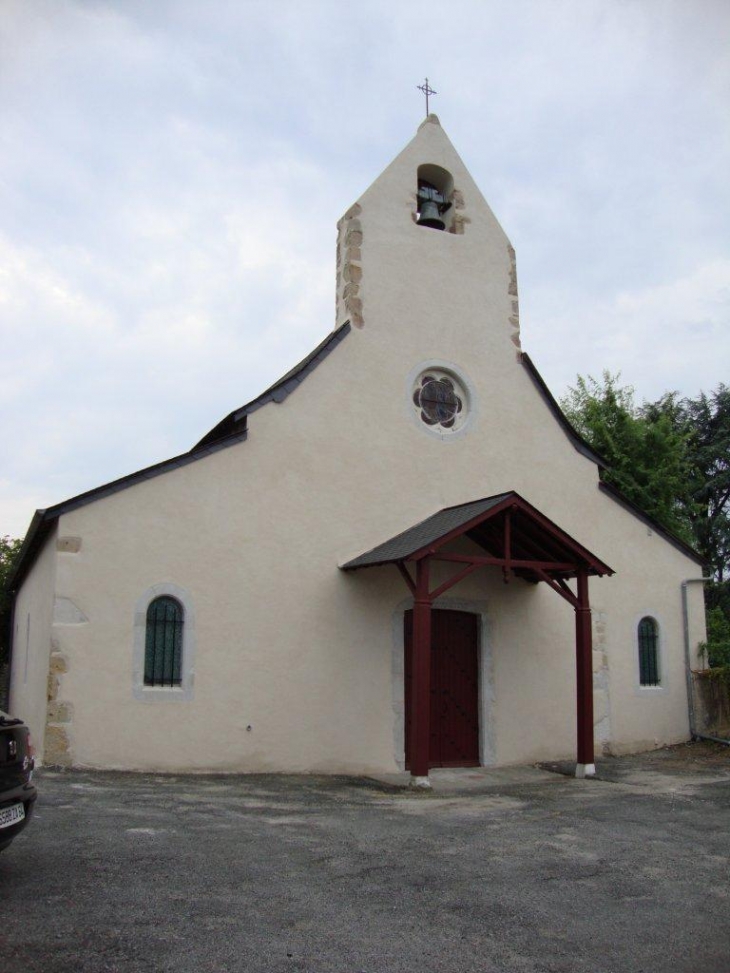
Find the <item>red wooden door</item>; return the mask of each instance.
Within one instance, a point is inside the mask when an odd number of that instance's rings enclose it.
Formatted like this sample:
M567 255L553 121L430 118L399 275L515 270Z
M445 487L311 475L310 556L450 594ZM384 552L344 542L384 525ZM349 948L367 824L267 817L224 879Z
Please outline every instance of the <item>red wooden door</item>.
M430 735L429 766L436 767L479 766L478 676L478 639L477 616L470 613L446 610L432 610ZM412 641L412 611L406 611L404 621L405 671L405 736L406 766L410 766L410 716Z

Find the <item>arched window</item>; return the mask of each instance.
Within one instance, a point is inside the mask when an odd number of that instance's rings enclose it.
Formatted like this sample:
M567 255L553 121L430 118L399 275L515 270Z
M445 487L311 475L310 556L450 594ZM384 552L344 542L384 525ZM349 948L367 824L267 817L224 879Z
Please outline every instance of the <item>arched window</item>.
M658 625L654 618L645 615L639 623L638 629L639 673L641 686L660 686Z
M176 703L190 701L194 698L196 611L191 594L175 582L165 581L150 586L138 598L134 613L134 632L132 678L133 699L147 703Z
M182 605L175 598L168 596L160 596L151 601L147 609L145 635L144 686L182 686L182 665L184 613Z
M417 174L417 225L442 230L451 230L453 221L452 198L454 188L453 179L448 171L431 163L419 166Z

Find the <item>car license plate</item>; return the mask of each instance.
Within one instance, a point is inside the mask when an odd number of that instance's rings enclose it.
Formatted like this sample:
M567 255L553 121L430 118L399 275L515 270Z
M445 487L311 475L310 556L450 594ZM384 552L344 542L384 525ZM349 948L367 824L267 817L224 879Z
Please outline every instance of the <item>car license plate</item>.
M14 825L25 818L24 804L20 803L1 810L0 811L0 829Z

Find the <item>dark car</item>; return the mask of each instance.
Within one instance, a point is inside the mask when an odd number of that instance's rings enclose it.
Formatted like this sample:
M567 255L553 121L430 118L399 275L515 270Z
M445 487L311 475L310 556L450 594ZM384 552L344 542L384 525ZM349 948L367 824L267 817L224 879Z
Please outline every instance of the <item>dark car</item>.
M13 839L28 824L37 795L36 788L31 782L34 765L33 752L28 728L21 720L12 718L0 710L0 851L7 847Z

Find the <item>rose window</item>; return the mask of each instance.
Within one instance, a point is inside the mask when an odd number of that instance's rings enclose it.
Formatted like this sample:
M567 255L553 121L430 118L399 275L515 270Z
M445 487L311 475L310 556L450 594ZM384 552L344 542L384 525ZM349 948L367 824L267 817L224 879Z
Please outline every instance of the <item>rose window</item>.
M454 427L463 412L463 398L458 394L455 382L450 377L428 373L424 375L421 379L413 394L414 405L420 410L420 419L429 426L440 426L447 429Z

